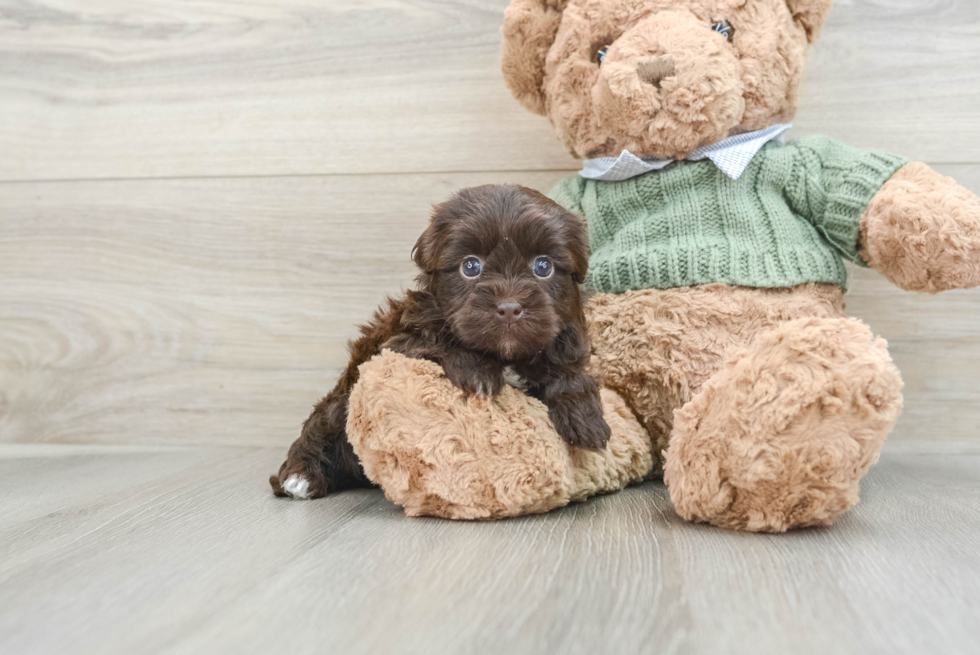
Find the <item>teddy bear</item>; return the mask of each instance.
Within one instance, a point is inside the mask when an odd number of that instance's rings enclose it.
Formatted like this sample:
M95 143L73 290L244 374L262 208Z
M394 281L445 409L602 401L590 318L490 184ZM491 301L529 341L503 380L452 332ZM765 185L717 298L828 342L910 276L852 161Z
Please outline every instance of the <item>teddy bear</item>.
M816 134L788 142L784 137L796 109L808 47L819 35L833 0L513 0L504 14L502 68L508 86L523 107L548 118L558 137L584 167L552 189L551 198L586 220L591 250L586 313L592 342L591 374L599 380L613 436L606 453L577 452L562 445L535 400L511 390L494 399L466 399L433 366L387 353L364 365L352 399L348 432L368 475L409 513L465 518L488 518L543 511L662 474L675 509L684 519L736 530L774 532L829 523L858 501L859 481L876 460L902 408L902 381L883 340L844 312L845 260L876 270L902 289L931 293L980 285L980 198L927 166L886 152L861 150Z

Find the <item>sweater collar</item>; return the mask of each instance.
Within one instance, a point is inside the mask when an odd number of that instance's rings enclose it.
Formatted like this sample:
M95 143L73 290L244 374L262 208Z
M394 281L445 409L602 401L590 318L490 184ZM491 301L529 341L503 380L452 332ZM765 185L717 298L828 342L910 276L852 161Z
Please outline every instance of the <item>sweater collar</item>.
M718 168L732 179L737 180L744 172L754 157L762 147L771 141L785 142L785 133L793 126L789 124L777 124L761 130L736 135L710 145L699 148L690 154L686 159L690 161L711 160ZM621 181L656 170L660 170L677 160L671 159L640 158L624 149L618 157L605 157L585 160L579 175L583 178L606 181Z

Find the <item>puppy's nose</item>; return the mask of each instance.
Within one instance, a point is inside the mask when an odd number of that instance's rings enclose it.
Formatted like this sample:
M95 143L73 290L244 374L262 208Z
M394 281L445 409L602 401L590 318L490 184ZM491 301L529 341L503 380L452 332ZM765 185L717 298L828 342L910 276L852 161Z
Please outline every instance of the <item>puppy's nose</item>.
M664 78L671 76L675 73L675 65L673 59L668 55L661 55L648 58L637 65L637 74L641 80L658 88Z
M497 304L496 311L498 319L507 325L511 325L523 318L523 308L521 304L512 300L507 300Z

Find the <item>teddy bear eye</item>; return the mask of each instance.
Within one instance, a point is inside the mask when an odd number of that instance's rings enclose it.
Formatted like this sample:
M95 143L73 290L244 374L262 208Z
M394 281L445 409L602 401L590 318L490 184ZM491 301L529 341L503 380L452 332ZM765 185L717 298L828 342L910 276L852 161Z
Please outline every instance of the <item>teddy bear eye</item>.
M606 56L609 47L608 45L602 47L597 50L595 58L597 64L601 66Z
M734 34L734 29L726 19L721 21L717 22L712 26L712 30L721 34L728 40L731 41Z

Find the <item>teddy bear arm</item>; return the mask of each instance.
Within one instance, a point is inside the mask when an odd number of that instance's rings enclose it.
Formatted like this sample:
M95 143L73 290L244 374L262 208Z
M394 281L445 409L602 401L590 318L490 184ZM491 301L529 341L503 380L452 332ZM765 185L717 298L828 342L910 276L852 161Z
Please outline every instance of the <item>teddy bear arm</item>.
M386 350L361 366L359 380L350 393L347 428L348 439L368 478L383 489L388 498L403 506L408 515L428 515L459 519L483 519L543 512L595 494L612 492L643 479L653 466L653 450L648 436L620 396L610 390L599 390L603 413L612 433L606 448L602 452L569 447L554 429L546 405L509 386L492 398L470 396L452 384L437 364Z
M815 227L821 238L834 248L841 257L860 265L866 265L860 254L859 237L862 211L881 188L908 161L902 157L879 151L860 149L822 135L808 135L791 142L777 152L789 172L783 192L784 196L792 210Z
M907 290L933 293L956 288L968 288L980 285L980 198L948 177L944 177L923 163L910 163L895 173L874 196L861 219L859 241L861 255L868 264L898 286Z

